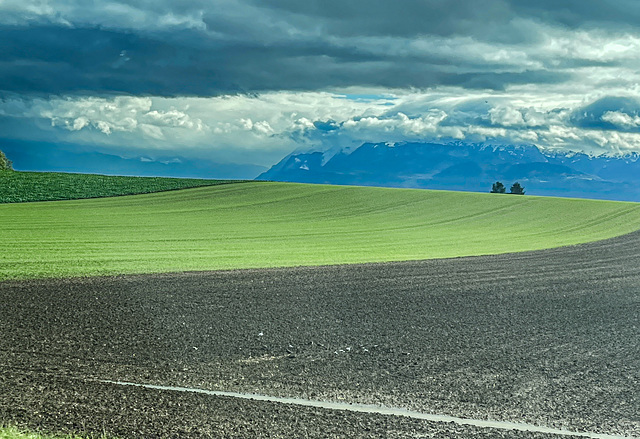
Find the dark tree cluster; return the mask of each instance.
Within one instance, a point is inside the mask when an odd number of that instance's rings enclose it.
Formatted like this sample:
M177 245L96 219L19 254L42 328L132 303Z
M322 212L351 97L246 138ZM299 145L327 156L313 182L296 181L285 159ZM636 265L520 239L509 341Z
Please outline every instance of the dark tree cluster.
M519 182L515 182L511 187L509 194L525 195L524 187L519 184ZM506 193L506 188L502 182L498 181L492 185L491 193Z
M0 150L0 171L9 171L13 170L11 160L8 159L4 153Z

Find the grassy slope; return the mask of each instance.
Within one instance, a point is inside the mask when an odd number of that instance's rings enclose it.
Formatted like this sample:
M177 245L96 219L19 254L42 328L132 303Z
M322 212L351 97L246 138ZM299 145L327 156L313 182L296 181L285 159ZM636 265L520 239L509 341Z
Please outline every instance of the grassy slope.
M0 205L0 279L89 275L348 263L437 258L530 250L586 242L627 233L640 228L640 204L584 200L453 192L253 182L126 197L69 201Z
M223 180L189 179L175 178L145 177L109 176L91 174L20 172L1 171L0 176L0 203L77 199L136 194L214 185L228 182Z

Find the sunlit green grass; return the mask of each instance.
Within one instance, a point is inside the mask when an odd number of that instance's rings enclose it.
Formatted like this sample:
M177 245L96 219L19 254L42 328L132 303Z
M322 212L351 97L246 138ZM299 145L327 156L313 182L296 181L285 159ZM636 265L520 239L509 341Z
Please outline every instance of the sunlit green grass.
M0 203L77 199L125 195L156 192L214 185L228 182L224 180L191 179L151 177L111 176L89 174L25 172L0 171Z
M31 278L287 266L334 264L455 257L540 249L603 239L640 229L640 204L616 202L474 193L255 182L115 198L0 205L0 279Z

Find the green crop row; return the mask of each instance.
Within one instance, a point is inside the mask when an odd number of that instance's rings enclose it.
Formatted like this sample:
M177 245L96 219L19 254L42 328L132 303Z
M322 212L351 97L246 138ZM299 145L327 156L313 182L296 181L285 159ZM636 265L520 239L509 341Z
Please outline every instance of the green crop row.
M225 180L192 179L153 177L110 176L90 174L22 172L2 171L0 175L0 203L32 202L106 197L147 193L215 185L230 182Z

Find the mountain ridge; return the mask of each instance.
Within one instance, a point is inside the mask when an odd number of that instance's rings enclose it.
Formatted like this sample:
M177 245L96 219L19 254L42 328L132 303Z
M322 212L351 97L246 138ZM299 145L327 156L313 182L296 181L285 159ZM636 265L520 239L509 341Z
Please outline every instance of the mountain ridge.
M494 145L486 143L453 142L449 143L413 142L381 143L365 143L352 150L293 152L255 179L291 182L455 190L477 192L488 192L495 181L502 181L507 187L516 181L523 185L528 194L536 195L604 199L624 201L640 201L640 155L634 152L623 156L592 156L584 153L574 152L545 151L534 145Z

